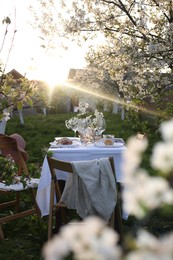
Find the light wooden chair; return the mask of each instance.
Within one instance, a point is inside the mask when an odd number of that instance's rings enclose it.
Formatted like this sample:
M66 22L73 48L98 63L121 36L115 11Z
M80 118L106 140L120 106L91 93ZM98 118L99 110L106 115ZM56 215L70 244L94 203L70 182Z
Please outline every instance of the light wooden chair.
M62 223L60 224L67 224L67 216L68 210L65 204L60 201L61 195L62 195L62 191L60 185L59 186L59 181L56 176L56 170L59 170L64 171L69 173L73 173L73 169L72 164L71 162L62 161L54 158L48 157L47 156L48 164L50 169L51 175L51 181L50 202L50 206L48 222L48 240L52 237L53 219L57 211L60 211L61 215ZM119 241L122 245L123 239L123 234L122 221L119 192L116 193L118 193L117 197L117 201L114 212L113 213L110 219L109 224L109 225L117 231L119 235ZM110 162L114 174L115 176L115 171L113 157L109 158ZM54 200L56 194L56 199L57 203L55 205ZM119 188L117 183L116 181L117 190L119 190Z
M5 196L0 204L0 210L5 209L11 207L15 207L15 211L14 214L8 214L4 216L0 217L0 239L3 239L4 237L2 228L2 224L16 219L25 217L32 214L38 214L38 216L40 216L40 212L35 199L35 188L37 187L38 183L38 179L34 179L34 178L29 179L27 186L24 189L23 184L21 187L20 178L22 173L24 173L26 177L26 178L30 175L29 174L26 162L26 158L22 152L18 149L17 141L13 138L1 134L0 137L0 146L1 156L7 157L9 153L13 159L13 157L15 157L14 159L17 165L18 170L19 171L15 173L19 180L20 181L16 184L8 186L4 184L3 179L4 178L1 178L0 183L0 193L1 199L5 194ZM21 192L29 192L29 193L31 197L32 207L21 211L20 207L21 197L20 199ZM10 200L8 195L12 194L10 193L14 193L14 196L10 196ZM6 153L7 151L7 146L8 148L8 154Z

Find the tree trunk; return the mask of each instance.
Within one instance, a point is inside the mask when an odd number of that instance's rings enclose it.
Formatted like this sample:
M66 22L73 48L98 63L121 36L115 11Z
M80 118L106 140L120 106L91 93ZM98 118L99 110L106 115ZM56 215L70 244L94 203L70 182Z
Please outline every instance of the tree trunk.
M6 120L4 119L3 118L0 122L0 132L1 134L5 134L6 124Z
M24 125L24 120L22 110L18 110L20 122L21 125Z

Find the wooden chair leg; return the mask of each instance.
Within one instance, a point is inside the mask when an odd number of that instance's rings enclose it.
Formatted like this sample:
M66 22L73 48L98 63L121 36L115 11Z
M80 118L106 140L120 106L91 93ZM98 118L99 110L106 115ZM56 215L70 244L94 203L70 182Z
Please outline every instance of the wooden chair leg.
M0 240L3 240L4 238L3 229L2 231L2 226L0 224Z
M50 200L50 207L49 211L48 224L48 240L51 238L52 234L52 230L53 214L54 198L55 186L54 182L52 179L51 185Z
M115 215L115 211L114 211L111 216L109 223L109 226L113 228L114 230L114 225Z
M16 200L15 211L18 212L20 211L20 204L19 206L20 202L19 204L20 200L20 192L16 192Z
M117 203L114 210L114 229L119 235L119 244L122 245L123 245L124 241L124 234L123 229L122 216L120 202L119 195L118 193L117 202Z

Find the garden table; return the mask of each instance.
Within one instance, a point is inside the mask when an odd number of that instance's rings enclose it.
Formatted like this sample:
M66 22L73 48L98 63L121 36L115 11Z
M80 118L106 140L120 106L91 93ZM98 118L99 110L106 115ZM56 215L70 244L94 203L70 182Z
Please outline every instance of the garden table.
M125 149L127 149L125 145L122 142L119 146L111 147L108 146L104 147L97 146L93 143L91 143L86 145L80 144L74 147L67 146L63 147L49 147L49 151L53 152L53 157L65 161L75 161L90 160L104 158L109 157L113 157L115 166L116 176L117 182L124 182L124 180L121 169L122 161L122 154ZM42 216L45 216L49 214L50 191L51 179L51 175L46 156L43 162L40 180L37 191L36 198ZM58 176L59 179L66 180L67 173L63 172L59 172Z

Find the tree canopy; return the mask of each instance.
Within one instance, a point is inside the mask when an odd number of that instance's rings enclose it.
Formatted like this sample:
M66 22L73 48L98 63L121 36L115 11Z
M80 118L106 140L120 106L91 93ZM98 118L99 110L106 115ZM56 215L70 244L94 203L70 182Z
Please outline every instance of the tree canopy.
M136 1L132 0L76 0L70 1L61 0L61 9L55 9L56 5L55 1L49 1L49 9L46 9L47 1L40 1L44 10L42 18L50 16L51 10L57 11L57 15L54 21L53 16L48 29L52 28L51 32L58 33L59 37L64 36L77 40L82 44L82 41L88 41L92 39L91 46L87 55L87 60L89 64L103 71L107 71L113 80L118 84L120 92L122 92L125 99L137 100L142 100L148 96L155 102L160 100L166 89L172 86L173 55L173 0L140 0ZM61 30L55 31L55 25L59 21L61 21Z

